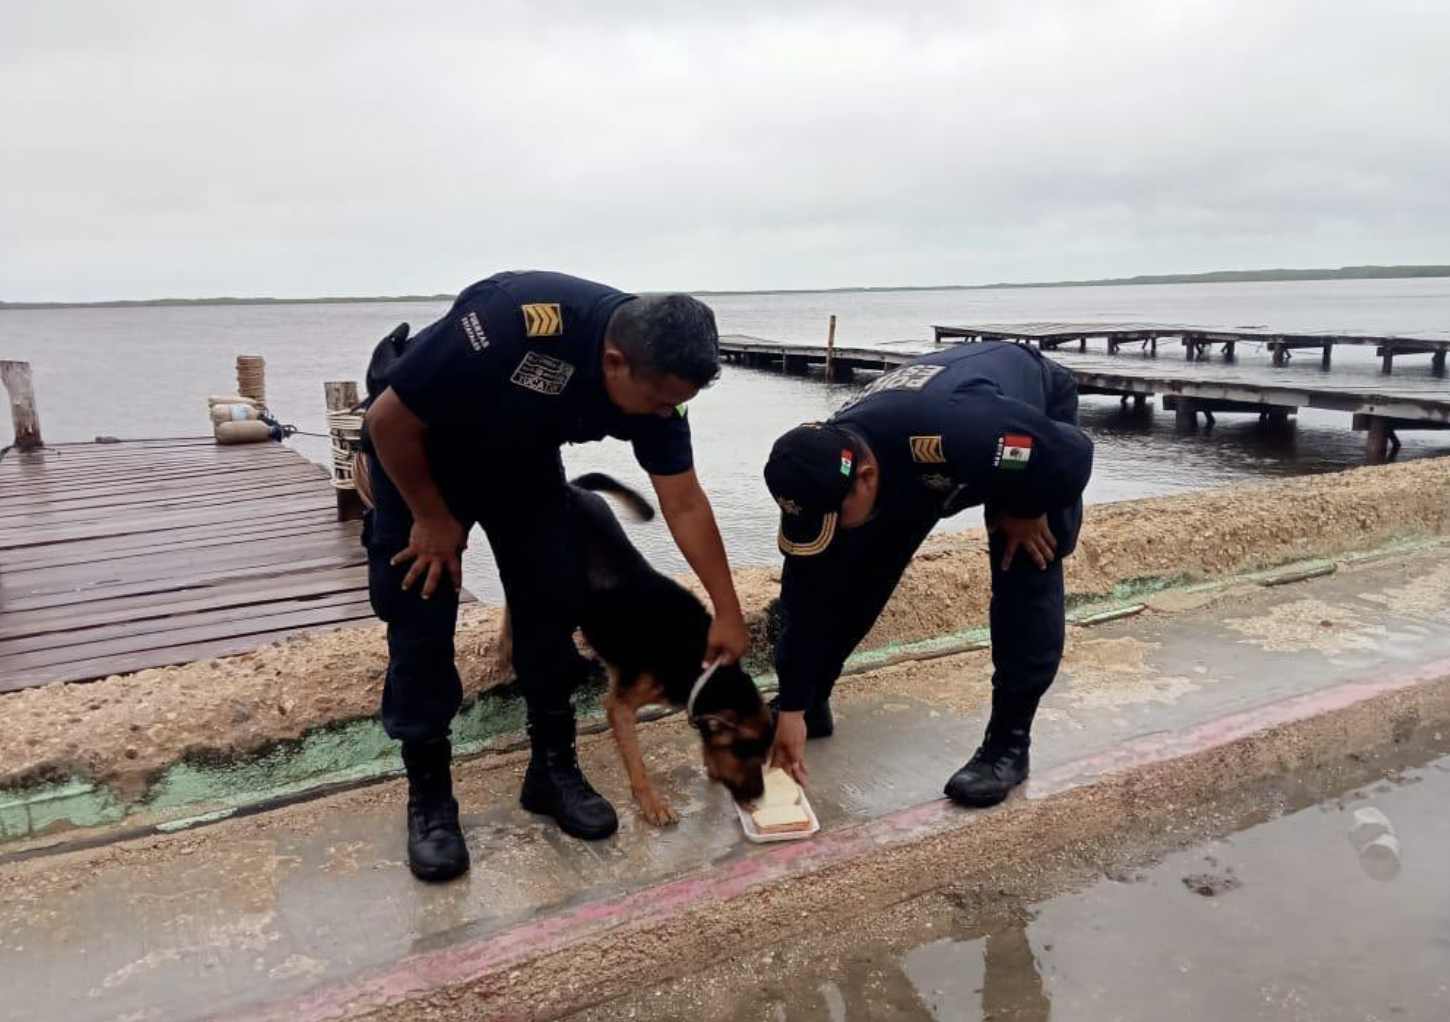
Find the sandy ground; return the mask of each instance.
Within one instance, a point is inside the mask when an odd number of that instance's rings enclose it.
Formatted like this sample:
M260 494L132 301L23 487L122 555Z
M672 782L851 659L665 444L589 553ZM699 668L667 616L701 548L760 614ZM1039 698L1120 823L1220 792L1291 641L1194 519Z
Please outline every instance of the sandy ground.
M376 710L386 658L382 628L377 626L299 637L240 656L142 672L81 684L55 685L0 696L0 789L77 775L111 783L125 796L138 792L152 775L190 754L240 755L259 750L318 725L370 715ZM1450 532L1450 459L1435 459L1090 507L1077 554L1067 562L1068 591L1076 595L1108 594L1119 583L1147 577L1217 577L1303 558L1366 549L1398 537ZM985 624L990 581L980 530L932 539L919 555L865 646L871 648L937 636ZM505 680L493 657L499 610L472 606L462 612L457 647L466 692L473 695ZM737 571L738 589L760 648L765 646L766 609L777 594L778 574L768 568ZM984 693L974 684L958 698L974 700Z

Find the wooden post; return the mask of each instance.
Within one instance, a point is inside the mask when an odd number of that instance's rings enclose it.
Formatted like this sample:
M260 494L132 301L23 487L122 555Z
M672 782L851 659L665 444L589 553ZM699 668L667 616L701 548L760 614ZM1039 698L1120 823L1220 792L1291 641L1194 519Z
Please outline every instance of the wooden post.
M1387 457L1391 434L1390 423L1386 418L1376 415L1365 415L1364 419L1366 430L1365 464L1376 465L1384 463Z
M1381 372L1386 375L1391 374L1393 365L1394 352L1393 348L1389 346L1385 346L1382 350L1382 365Z
M1276 339L1270 342L1270 347L1273 355L1272 364L1277 367L1281 367L1285 365L1287 361L1287 348L1281 339Z
M825 377L827 381L835 381L834 349L836 328L836 314L831 314L829 318L828 334L826 350L825 367Z
M1179 396L1175 403L1175 426L1180 430L1190 431L1196 428L1197 422L1197 402L1193 399Z
M43 447L40 425L33 389L31 368L28 362L12 361L0 361L0 382L8 393L14 430L14 447L22 453Z
M1333 345L1329 343L1325 343L1322 348L1321 367L1326 370L1331 367L1332 357Z
M1432 371L1434 375L1439 376L1445 375L1446 369L1446 361L1447 353L1445 349L1442 349L1433 353L1432 358Z
M352 481L350 460L352 452L348 451L345 456L349 459L347 470L347 486L335 486L337 521L359 519L363 516L365 505ZM328 412L348 412L359 403L358 384L354 381L324 381L325 402ZM343 456L339 449L339 437L330 429L335 458ZM335 481L339 476L335 467L331 470Z

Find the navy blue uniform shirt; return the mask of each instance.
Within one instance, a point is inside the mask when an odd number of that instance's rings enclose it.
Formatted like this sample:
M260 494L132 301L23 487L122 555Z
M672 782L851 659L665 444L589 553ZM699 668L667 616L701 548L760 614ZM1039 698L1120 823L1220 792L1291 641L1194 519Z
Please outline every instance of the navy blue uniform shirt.
M970 506L988 503L1017 517L1035 517L1076 502L1087 484L1092 464L1092 443L1076 426L1076 397L1071 375L1027 346L1001 342L956 345L918 358L882 375L829 421L863 436L881 467L877 514L929 512L933 507L941 518Z
M460 457L499 456L509 458L610 436L631 441L637 462L650 474L667 476L685 472L693 466L689 426L683 408L667 419L652 415L626 415L608 400L600 371L604 334L613 311L634 297L598 283L552 272L504 272L478 282L463 290L445 316L418 333L386 379L401 401L429 426L429 456Z

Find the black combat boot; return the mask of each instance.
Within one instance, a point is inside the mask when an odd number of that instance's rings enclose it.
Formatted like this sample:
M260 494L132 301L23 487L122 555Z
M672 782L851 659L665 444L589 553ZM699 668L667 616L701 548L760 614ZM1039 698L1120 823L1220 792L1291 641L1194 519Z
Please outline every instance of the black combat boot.
M805 711L803 718L806 727L807 739L830 737L834 732L834 718L828 700L824 700L815 706ZM778 717L779 711L779 695L770 700L769 705L773 715Z
M955 802L968 807L985 807L1001 803L1012 789L1024 781L1029 773L1030 731L1038 700L1015 698L994 691L992 712L983 741L970 760L949 779L944 789L945 794Z
M528 726L532 752L520 795L520 804L528 811L553 817L566 834L588 840L602 839L612 835L618 827L618 818L612 805L592 788L583 775L577 760L575 741L575 722L572 707L559 710L531 712Z
M403 742L402 753L409 784L408 813L408 856L410 869L418 878L427 881L446 881L458 876L469 869L469 855L460 825L458 804L452 795L451 776L451 743L447 737L418 742Z

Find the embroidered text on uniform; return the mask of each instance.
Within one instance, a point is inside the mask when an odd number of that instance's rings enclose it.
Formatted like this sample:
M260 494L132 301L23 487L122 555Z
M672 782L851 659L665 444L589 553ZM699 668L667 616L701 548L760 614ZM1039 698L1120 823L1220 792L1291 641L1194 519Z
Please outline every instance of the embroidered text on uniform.
M518 365L510 378L512 383L526 389L550 396L556 396L564 390L574 372L574 366L567 362L534 352L529 352Z

